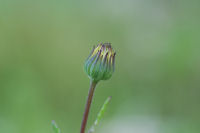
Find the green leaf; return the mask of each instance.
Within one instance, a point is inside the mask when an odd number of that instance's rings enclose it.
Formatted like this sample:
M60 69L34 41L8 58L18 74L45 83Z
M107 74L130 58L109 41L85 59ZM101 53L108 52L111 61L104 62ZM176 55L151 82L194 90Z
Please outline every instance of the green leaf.
M95 130L95 128L99 123L102 118L105 111L109 102L110 102L111 98L112 97L108 97L104 103L98 114L96 119L94 123L88 132L89 133L93 133Z
M52 125L54 133L61 133L60 129L57 125L53 119L52 124Z

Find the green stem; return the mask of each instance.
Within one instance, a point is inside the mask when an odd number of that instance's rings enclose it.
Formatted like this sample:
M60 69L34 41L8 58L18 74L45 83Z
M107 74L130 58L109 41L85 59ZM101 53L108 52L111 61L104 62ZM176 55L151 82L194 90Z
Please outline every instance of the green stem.
M85 129L87 124L88 117L90 109L90 108L92 101L93 96L95 88L97 84L97 82L91 81L89 92L86 104L85 108L85 112L84 113L82 122L81 127L80 133L85 133Z

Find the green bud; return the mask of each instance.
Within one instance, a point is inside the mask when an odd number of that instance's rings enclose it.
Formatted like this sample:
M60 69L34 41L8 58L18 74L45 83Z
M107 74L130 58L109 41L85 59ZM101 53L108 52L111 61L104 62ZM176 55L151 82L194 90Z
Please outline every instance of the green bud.
M114 71L115 63L115 57L116 53L112 48L110 43L106 43L102 44L98 44L97 47L94 47L91 53L85 63L84 68L86 72L90 79L94 81L95 82L97 82L101 80L105 80L109 79L112 75Z

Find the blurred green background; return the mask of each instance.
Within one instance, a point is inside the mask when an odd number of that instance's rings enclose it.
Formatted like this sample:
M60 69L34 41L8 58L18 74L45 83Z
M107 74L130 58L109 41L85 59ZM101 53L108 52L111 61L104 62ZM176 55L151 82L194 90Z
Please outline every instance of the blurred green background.
M195 0L122 0L81 1L53 0L0 0L0 133L52 133L51 120L55 120L61 129L63 133L78 133L80 128L81 121L89 86L89 80L83 70L83 65L93 46L101 42L111 42L114 48L117 52L116 63L116 70L113 76L110 80L100 82L97 87L89 119L88 127L92 124L100 108L107 97L112 95L112 100L101 123L98 127L96 133L200 133L200 127L200 35L200 0Z

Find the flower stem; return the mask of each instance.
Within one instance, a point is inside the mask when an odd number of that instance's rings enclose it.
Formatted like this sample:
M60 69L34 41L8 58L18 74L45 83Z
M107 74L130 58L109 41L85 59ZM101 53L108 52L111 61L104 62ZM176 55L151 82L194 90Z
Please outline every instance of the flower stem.
M91 81L89 92L86 105L85 106L85 112L84 113L82 122L81 127L80 133L85 133L85 130L87 123L89 113L91 104L92 102L92 100L95 88L97 84L97 82Z

